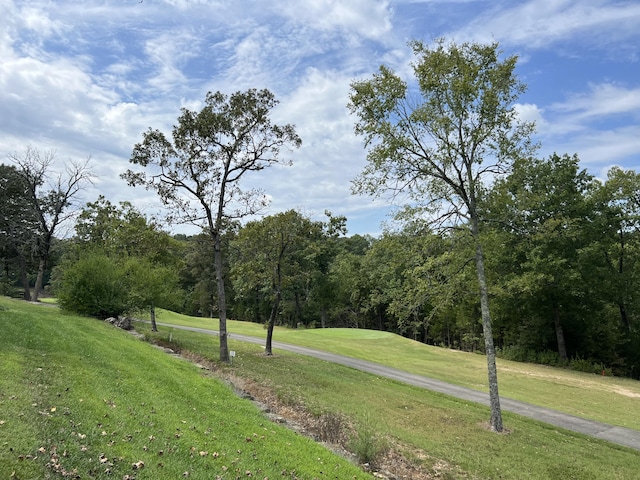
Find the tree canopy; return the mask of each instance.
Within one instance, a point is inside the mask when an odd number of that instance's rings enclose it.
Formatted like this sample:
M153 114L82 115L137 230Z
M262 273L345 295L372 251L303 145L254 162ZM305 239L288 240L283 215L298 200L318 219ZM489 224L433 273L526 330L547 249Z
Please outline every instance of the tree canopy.
M184 109L172 131L172 141L158 130L149 129L144 135L143 141L134 147L130 161L145 170L128 170L123 176L130 185L155 190L163 204L169 209L169 221L196 224L209 236L214 252L218 310L220 321L220 361L229 362L226 325L227 315L223 252L221 241L224 229L235 220L257 213L268 202L260 189L243 189L240 182L247 173L259 171L273 164L287 161L280 156L281 149L299 147L301 143L293 125L275 125L268 116L278 103L271 91L251 89L244 92L237 92L228 96L220 92L206 94L204 107L199 111Z
M514 73L516 57L501 59L497 43L487 45L438 42L432 47L414 40L410 45L416 58L413 68L416 88L409 88L409 84L385 65L370 80L352 82L349 108L357 117L354 131L364 137L368 163L353 184L354 193L404 195L409 201L403 217L408 218L427 213L431 225L448 227L463 225L474 239L476 269L479 288L492 409L491 426L496 431L502 430L494 347L480 229L483 220L480 215L483 190L495 176L505 174L513 160L531 154L532 124L518 121L514 103L525 88Z

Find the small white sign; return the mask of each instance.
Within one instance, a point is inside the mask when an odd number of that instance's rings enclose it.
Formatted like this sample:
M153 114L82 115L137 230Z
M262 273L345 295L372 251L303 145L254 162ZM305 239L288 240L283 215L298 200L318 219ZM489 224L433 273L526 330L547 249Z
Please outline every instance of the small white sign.
M229 352L230 356L230 357L234 357L236 356L236 352L232 350Z

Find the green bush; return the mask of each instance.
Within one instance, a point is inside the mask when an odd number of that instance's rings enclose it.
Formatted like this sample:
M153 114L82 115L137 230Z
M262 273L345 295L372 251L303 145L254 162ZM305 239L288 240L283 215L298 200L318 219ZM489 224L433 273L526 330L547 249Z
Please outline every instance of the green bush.
M612 376L613 374L612 369L607 367L603 364L599 362L595 362L590 359L584 359L579 356L575 356L577 357L572 358L569 365L571 369L587 373L591 373L608 376Z
M504 359L513 361L533 363L554 366L561 366L562 363L557 352L550 351L548 350L540 352L522 346L512 345L511 345L496 349L497 356Z
M116 317L129 310L131 301L129 291L128 280L123 267L103 253L86 252L80 259L61 266L55 284L55 289L59 304L63 309L85 315L100 318Z

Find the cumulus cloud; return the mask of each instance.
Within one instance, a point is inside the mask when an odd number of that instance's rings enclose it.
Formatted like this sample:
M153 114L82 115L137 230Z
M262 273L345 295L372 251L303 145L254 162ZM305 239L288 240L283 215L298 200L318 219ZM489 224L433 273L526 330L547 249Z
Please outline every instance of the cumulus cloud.
M325 208L360 223L357 231L372 233L388 208L378 201L350 195L350 182L364 166L366 154L346 107L351 80L368 78L383 63L409 79L412 75L407 40L443 36L456 40L498 40L510 49L522 50L525 77L538 93L524 98L516 107L519 118L535 121L545 149L579 153L587 162L636 162L640 89L636 78L617 78L624 73L611 72L609 78L576 75L566 64L553 63L553 79L548 79L550 55L541 61L541 53L553 52L568 58L598 56L600 74L607 58L628 59L638 52L640 5L633 1L590 0L582 2L539 0L487 2L444 0L309 0L270 2L259 0L176 0L116 2L100 0L46 2L21 0L0 0L0 157L30 145L43 149L57 149L59 160L93 158L98 181L87 192L87 201L102 193L113 201L130 200L148 213L156 213L158 202L152 193L127 187L118 175L127 169L130 152L149 126L169 133L182 108L200 109L207 90L228 93L249 88L269 88L281 102L273 114L275 123L295 123L304 145L290 154L294 166L270 168L250 178L250 185L262 188L272 199L270 214L293 207L321 217ZM572 78L559 87L557 79Z

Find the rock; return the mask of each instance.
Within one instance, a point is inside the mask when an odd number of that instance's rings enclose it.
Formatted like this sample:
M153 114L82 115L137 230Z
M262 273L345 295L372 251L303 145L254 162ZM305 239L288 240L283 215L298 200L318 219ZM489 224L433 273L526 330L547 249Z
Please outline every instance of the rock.
M132 321L130 317L124 316L119 316L118 318L112 317L105 319L105 322L111 323L113 325L119 328L126 330L132 330Z

